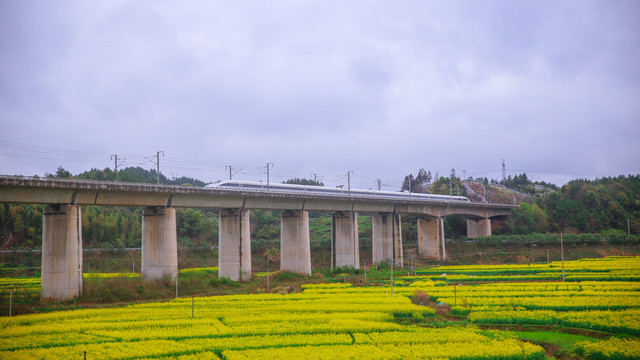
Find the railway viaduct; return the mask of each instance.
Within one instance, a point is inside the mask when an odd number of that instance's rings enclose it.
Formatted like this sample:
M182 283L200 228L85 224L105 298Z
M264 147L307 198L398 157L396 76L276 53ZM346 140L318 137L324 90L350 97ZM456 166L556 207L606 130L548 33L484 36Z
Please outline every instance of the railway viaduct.
M82 291L82 239L81 206L94 205L143 207L141 276L147 281L169 276L175 279L178 271L177 256L176 208L213 208L219 210L219 277L228 277L238 282L251 279L251 259L249 211L255 209L281 210L281 269L303 274L311 274L311 262L308 211L321 211L332 212L332 267L349 266L359 269L358 213L372 214L373 263L393 261L396 266L403 266L401 226L401 214L418 215L418 251L422 256L446 260L443 217L452 214L466 215L468 237L473 238L491 234L491 218L509 215L511 209L518 206L446 201L429 201L406 198L386 199L345 193L340 195L268 190L238 190L145 184L33 178L9 176L0 176L0 203L45 204L43 220L42 249L42 297L61 300L79 296Z

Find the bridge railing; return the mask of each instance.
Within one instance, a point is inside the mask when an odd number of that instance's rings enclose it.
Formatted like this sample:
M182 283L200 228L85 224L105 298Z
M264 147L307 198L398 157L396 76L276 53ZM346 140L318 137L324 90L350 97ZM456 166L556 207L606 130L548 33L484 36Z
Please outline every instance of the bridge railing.
M202 189L204 188L192 185L176 185L158 184L134 182L118 181L104 181L88 179L75 179L56 178L32 176L10 175L0 175L0 179L14 180L41 181L44 183L53 185L50 187L81 187L84 185L103 185L107 186L111 185L130 186L147 186L155 188L187 188Z

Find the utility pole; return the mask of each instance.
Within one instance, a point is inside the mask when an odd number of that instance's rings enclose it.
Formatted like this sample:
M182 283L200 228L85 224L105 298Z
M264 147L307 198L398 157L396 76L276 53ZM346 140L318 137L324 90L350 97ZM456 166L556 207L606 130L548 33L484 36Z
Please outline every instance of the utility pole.
M450 196L452 196L452 184L453 184L451 179L449 186L450 184L449 188L450 186Z
M224 170L229 169L229 180L232 180L233 176L234 175L240 172L241 169L234 172L233 171L233 167L230 165L228 165L224 167L226 169Z
M273 167L273 163L269 163L269 161L266 165L267 184L267 188L269 191L270 187L270 170L269 172L270 166Z
M317 184L317 175L316 173L312 173L311 175L314 179L314 183Z
M229 171L229 180L232 180L232 166L230 165L226 166L225 165L225 169L228 169Z
M353 174L353 171L348 171L347 175L348 179L348 193L350 196L351 185L350 187L350 182L351 174Z
M234 173L231 165L227 165L229 166L224 166L226 167L224 168L229 170L229 180L232 180L232 176L238 173L238 172L243 169L236 169L236 170Z
M532 244L532 264L535 264L535 250L536 244Z
M378 187L378 191L382 190L381 189L381 185L382 183L381 179L377 178L379 179L376 179L377 187Z
M159 165L159 161L160 153L162 153L163 158L164 156L164 151L157 151L156 159L157 171L157 183L160 184L160 176Z
M118 155L111 155L110 158L112 160L116 159L115 160L114 168L115 178L116 183L118 180L118 169L119 165L122 165L123 162L127 160L126 159L120 162L120 164L118 162Z
M627 224L628 236L630 236L630 220L631 219L627 218Z
M506 160L502 159L502 179L503 181L506 180L506 172L505 161Z

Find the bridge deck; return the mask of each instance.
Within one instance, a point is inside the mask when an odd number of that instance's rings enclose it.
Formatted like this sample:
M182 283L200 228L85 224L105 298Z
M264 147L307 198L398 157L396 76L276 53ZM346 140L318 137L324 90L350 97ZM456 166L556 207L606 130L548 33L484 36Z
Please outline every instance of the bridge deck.
M411 198L391 198L375 195L350 194L346 191L341 194L325 194L302 191L287 191L268 189L257 190L205 188L192 186L179 186L70 179L56 179L9 176L0 176L0 203L65 204L115 206L219 208L295 210L378 212L391 212L440 216L459 214L485 218L508 215L515 205L494 204L428 200Z

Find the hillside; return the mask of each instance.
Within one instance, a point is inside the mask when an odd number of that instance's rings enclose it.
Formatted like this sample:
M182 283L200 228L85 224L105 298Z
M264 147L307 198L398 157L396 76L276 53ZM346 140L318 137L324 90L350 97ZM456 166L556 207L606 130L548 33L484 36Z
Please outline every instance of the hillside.
M517 191L510 189L503 185L495 184L490 184L486 185L482 182L470 180L462 182L466 189L468 198L473 202L504 204L525 203L532 203L536 200L530 194Z

